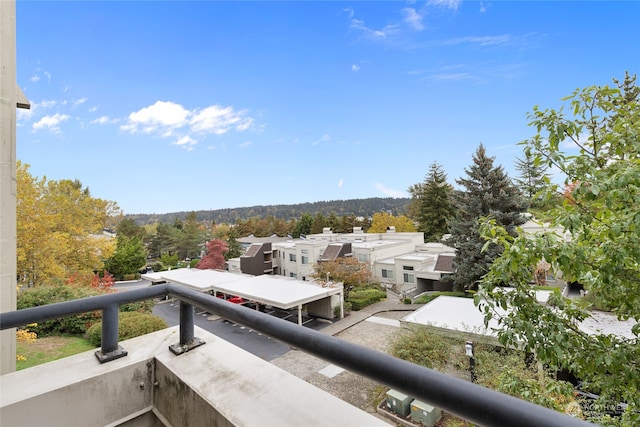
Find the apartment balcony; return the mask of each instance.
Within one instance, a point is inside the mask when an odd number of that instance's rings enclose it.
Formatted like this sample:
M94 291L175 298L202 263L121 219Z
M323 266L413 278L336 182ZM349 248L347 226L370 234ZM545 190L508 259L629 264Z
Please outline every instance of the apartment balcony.
M424 368L366 348L179 286L166 284L131 291L0 314L0 328L5 329L81 312L101 309L103 313L102 346L95 352L90 351L0 377L0 420L3 426L272 426L383 426L389 424L370 414L366 413L214 335L194 326L194 305L270 336L330 362L480 425L559 426L590 425L582 421L432 370ZM117 339L118 306L124 303L171 295L181 301L180 325L119 343Z

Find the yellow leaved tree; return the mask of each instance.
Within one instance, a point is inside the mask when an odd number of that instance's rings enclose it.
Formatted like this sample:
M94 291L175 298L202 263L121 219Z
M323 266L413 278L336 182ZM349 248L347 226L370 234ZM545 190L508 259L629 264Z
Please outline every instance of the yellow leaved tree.
M371 227L366 231L369 233L382 233L386 232L388 227L395 227L395 232L415 232L416 228L412 220L404 215L395 216L391 214L382 212L384 213L376 213L373 215Z
M17 271L22 284L38 285L54 278L66 278L72 273L99 270L103 269L103 260L110 257L115 247L115 243L101 234L107 221L108 215L114 204L91 196L88 188L84 188L78 180L63 180L57 181L34 177L30 174L28 165L17 162Z

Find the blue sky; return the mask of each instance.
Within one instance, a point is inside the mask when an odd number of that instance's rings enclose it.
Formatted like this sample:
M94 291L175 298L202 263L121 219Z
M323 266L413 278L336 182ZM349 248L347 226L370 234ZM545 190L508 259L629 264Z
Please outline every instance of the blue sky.
M97 197L117 202L125 213L156 213L371 197L407 197L407 187L423 180L431 162L441 163L451 183L463 174L480 142L513 177L516 173L512 163L522 153L517 143L535 134L525 118L534 105L557 108L562 98L581 86L611 83L611 78L640 71L640 2L550 2L434 0L430 1L142 2L17 2L17 81L34 107L18 113L17 158L31 165L32 175L54 179L79 179Z

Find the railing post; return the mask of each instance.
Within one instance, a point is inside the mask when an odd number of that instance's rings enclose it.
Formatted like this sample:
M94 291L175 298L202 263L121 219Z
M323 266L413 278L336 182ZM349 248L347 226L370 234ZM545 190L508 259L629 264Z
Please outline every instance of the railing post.
M205 344L205 341L194 336L194 306L181 300L180 303L180 342L169 346L170 351L176 355L178 355L191 350L201 345Z
M118 343L118 322L119 306L116 304L109 304L102 309L102 326L101 349L95 352L95 354L101 364L116 359L126 356L128 354Z

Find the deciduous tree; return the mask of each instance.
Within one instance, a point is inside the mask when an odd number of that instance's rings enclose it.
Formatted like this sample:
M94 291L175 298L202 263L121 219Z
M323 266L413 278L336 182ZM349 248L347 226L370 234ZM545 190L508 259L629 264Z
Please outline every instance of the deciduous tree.
M219 239L212 239L207 244L207 252L205 255L195 267L199 269L224 269L225 263L225 253L229 251L227 243L223 240Z
M395 216L391 214L383 212L374 214L370 228L366 231L369 233L383 233L387 231L388 227L395 227L396 232L415 232L416 228L412 220L404 215Z
M337 258L334 260L318 263L314 265L314 272L311 277L324 281L328 279L333 282L342 282L344 287L344 292L345 300L347 300L350 292L354 287L363 286L369 284L372 279L371 269L367 263L362 263L355 259L350 257L348 258Z
M17 271L23 281L37 285L54 278L64 278L77 271L92 271L103 267L103 260L111 255L115 245L109 239L101 237L101 233L106 221L109 202L91 196L89 189L84 187L78 180L67 180L55 181L44 178L34 178L29 171L30 166L17 162Z
M520 235L516 237L494 223L486 222L482 234L492 242L505 248L504 253L493 264L476 299L477 304L482 301L486 320L497 318L502 326L499 337L504 345L521 345L528 351L534 352L540 361L554 367L568 369L583 381L584 387L601 394L602 403L614 405L622 401L628 404L627 412L617 421L622 425L640 425L640 323L640 223L640 107L635 78L627 75L624 83L615 82L620 87L594 86L577 90L567 99L566 109L559 110L534 108L529 117L537 134L525 143L525 148L540 161L559 169L566 177L564 185L552 184L547 191L557 194L569 187L571 197L551 211L552 225L568 231L571 238L565 239L551 232L531 237ZM611 307L619 319L635 319L631 336L625 337L611 333L588 334L581 329L581 322L593 315L575 301L556 296L550 305L539 305L530 284L533 266L542 260L548 261L553 271L561 272L565 280L579 283L603 305ZM498 285L508 283L517 288L511 292L502 292ZM494 307L512 307L506 314L498 314ZM579 154L567 150L568 141L577 146Z

